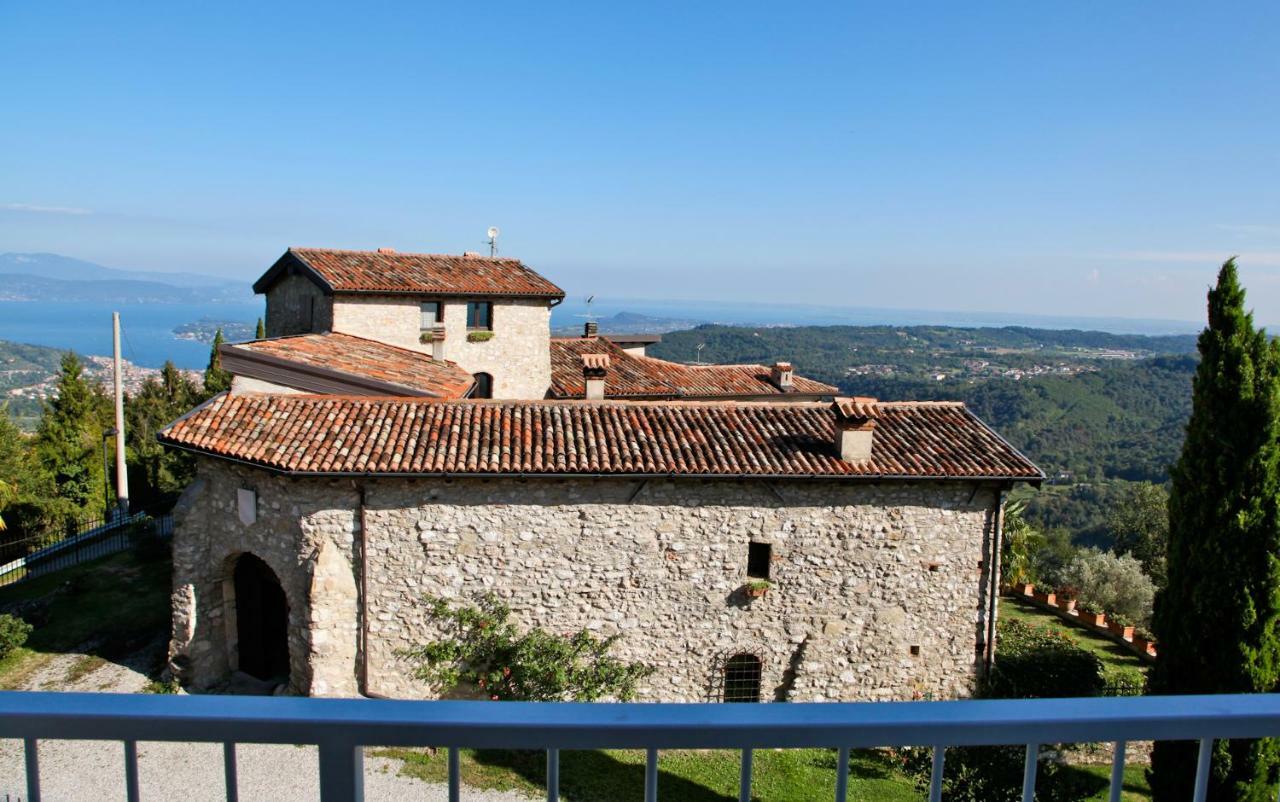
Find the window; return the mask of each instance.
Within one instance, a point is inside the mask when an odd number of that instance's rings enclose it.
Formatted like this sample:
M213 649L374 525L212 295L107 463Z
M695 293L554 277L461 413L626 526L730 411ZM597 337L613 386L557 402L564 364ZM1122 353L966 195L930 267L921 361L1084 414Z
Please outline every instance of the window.
M487 373L477 373L472 376L475 381L475 387L471 395L472 398L492 398L492 376Z
M761 685L761 660L753 654L741 653L731 657L724 666L723 702L730 703L759 702Z
M485 302L473 301L467 303L467 325L468 329L476 329L487 330L492 329L492 302Z
M435 326L444 322L444 307L442 303L437 301L425 302L420 304L420 313L421 317L420 328L421 331L429 331Z
M749 546L747 569L747 574L749 578L770 579L771 544L751 542Z

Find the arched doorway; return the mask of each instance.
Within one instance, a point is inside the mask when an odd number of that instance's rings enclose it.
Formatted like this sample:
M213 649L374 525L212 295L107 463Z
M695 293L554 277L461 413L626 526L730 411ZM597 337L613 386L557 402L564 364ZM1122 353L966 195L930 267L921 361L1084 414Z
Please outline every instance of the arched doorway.
M254 555L245 553L236 560L234 571L235 606L239 670L261 680L280 679L287 682L290 672L288 642L288 603L277 577L267 564Z

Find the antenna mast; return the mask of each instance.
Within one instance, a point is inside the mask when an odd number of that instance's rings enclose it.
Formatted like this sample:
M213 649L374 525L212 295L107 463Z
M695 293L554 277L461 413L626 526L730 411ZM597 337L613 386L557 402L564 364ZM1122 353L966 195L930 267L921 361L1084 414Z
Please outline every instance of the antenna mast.
M497 239L500 233L500 229L495 226L490 226L487 231L489 250L490 248L490 258L496 257L497 253Z

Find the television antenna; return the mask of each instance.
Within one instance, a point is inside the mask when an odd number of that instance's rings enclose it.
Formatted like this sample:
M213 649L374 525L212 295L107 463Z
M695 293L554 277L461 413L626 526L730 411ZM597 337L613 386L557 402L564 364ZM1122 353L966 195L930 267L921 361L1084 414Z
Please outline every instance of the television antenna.
M490 258L494 258L497 253L497 240L501 230L496 226L490 226L487 230L488 243L490 251Z
M585 300L585 314L576 314L573 316L592 321L598 319L598 316L592 313L592 306L594 299L594 295L590 295Z
M706 346L706 342L701 342L696 345L695 350L696 351L695 364L701 365L704 364L702 360L701 355L703 350Z

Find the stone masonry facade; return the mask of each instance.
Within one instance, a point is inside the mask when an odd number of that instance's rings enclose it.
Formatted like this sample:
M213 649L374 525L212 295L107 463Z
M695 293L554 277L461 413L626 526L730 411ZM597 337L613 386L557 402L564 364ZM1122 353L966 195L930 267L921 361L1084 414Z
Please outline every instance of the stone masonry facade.
M584 627L602 636L621 634L613 653L657 668L639 692L649 701L717 701L724 662L733 654L750 653L761 659L763 700L876 700L969 696L982 664L981 647L989 593L996 485L961 481L754 481L558 478L351 479L292 478L201 456L199 476L179 505L174 552L174 628L170 654L195 686L211 686L236 667L234 588L229 578L238 554L253 553L274 570L289 602L290 689L301 694L351 696L360 693L362 601L368 618L367 694L430 699L437 691L416 681L397 652L434 636L422 597L429 594L462 601L490 591L508 602L521 625L565 634ZM771 544L770 591L761 599L745 597L748 542ZM236 493L248 488L256 497L256 523L241 523ZM360 523L364 498L367 600L361 600Z

